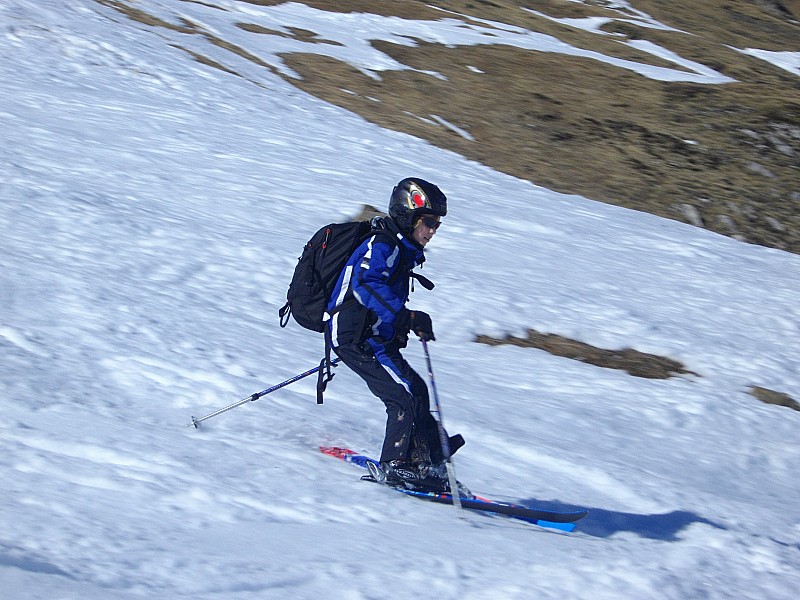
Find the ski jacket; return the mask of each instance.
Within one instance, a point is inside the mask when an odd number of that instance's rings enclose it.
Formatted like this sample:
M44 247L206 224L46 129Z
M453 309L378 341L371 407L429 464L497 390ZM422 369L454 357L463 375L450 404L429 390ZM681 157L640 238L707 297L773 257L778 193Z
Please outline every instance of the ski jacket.
M413 268L423 263L425 259L422 247L402 234L390 218L377 221L382 231L374 231L351 255L336 284L328 304L328 313L332 315L329 321L332 348L343 344L356 343L371 338L380 343L386 343L395 338L395 321L398 313L408 301L411 272Z

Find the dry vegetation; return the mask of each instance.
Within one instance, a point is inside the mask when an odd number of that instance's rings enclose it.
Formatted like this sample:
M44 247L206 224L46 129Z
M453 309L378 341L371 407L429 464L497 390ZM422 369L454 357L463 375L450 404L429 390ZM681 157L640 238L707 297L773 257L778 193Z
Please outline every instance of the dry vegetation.
M623 370L634 376L653 379L665 379L679 375L696 375L675 360L641 352L630 348L619 350L601 349L588 344L553 334L542 334L530 328L526 337L507 336L503 340L481 335L476 338L477 342L491 345L508 344L545 350L554 355L569 358L601 367Z
M510 174L550 188L680 220L753 243L800 253L800 78L727 46L781 50L797 47L800 31L798 10L788 3L720 0L659 2L641 0L633 4L657 19L693 34L666 32L615 21L606 28L629 39L647 39L737 80L725 85L659 82L589 59L523 50L507 46L446 47L422 42L413 47L375 41L375 47L416 70L383 72L379 81L344 63L312 54L284 56L287 65L302 75L298 86L381 125L405 131ZM535 2L360 2L308 1L323 10L374 11L375 6L403 17L442 18L442 13L429 7L436 5L470 16L499 21L554 35L566 42L628 60L657 64L659 60L619 43L620 37L604 37L563 26L519 9L525 5L555 17L611 15L598 1L594 6L558 0ZM470 134L472 141L430 120L435 114Z
M786 394L761 387L756 386L751 388L750 393L758 399L765 403L790 408L797 411L800 411L800 404L795 400Z

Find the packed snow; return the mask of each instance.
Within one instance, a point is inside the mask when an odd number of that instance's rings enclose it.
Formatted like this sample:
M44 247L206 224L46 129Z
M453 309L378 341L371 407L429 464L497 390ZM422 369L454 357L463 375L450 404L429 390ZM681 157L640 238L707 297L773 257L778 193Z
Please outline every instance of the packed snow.
M446 599L793 598L800 587L800 412L758 402L747 390L755 384L800 398L800 256L738 242L683 224L551 191L502 174L404 134L387 131L300 91L270 71L194 36L136 23L94 0L7 0L0 5L0 225L0 383L3 411L0 429L0 598L12 600L226 599ZM359 481L359 469L318 453L319 445L341 445L375 456L383 439L384 409L357 377L340 366L321 407L315 404L313 376L191 427L191 416L201 417L317 365L323 340L294 324L280 329L277 314L302 245L321 224L354 218L364 203L384 208L393 185L405 176L421 176L442 186L451 210L429 247L423 273L438 284L432 292L417 287L410 306L430 312L438 340L429 347L446 426L468 440L454 461L458 477L478 494L530 505L591 511L568 535L487 515L465 515ZM644 379L530 349L474 343L476 334L521 335L530 327L614 350L629 347L679 360L694 374L662 380ZM200 3L173 1L135 3L169 20L185 15L219 31L233 31L231 10L307 30L347 31L351 58L371 70L382 69L368 43L360 53L348 15L232 2ZM446 16L428 24L431 35L478 35ZM268 56L270 40L240 32L243 47ZM242 76L199 64L183 49L204 53ZM382 31L407 36L407 22L375 19ZM412 341L406 355L425 374L423 351Z

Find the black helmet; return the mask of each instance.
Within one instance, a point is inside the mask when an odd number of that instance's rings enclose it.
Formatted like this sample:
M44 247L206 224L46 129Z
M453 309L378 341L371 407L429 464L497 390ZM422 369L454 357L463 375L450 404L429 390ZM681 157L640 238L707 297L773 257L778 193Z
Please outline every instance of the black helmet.
M419 178L406 178L399 182L392 191L389 208L389 215L403 232L409 232L413 230L414 222L419 215L430 214L442 217L447 214L447 199L443 192L435 185Z

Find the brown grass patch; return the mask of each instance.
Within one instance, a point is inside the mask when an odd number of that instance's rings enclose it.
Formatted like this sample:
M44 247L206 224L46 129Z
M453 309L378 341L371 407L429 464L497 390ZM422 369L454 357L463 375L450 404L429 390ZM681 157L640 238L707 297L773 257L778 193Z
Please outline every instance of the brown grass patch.
M653 379L665 379L679 375L696 375L679 362L669 358L645 353L633 349L613 350L601 349L588 344L553 334L543 334L529 328L527 337L523 338L508 335L502 339L481 335L477 336L475 341L490 345L510 344L521 347L542 349L556 356L568 358L600 367L623 370L634 376Z
M761 387L755 386L751 388L750 393L755 397L764 403L791 408L792 410L800 411L800 403L799 403L787 394Z
M311 93L353 111L382 126L408 132L497 169L550 188L680 220L750 242L800 252L800 83L796 77L757 59L737 53L725 44L772 49L795 47L800 28L775 9L728 2L678 3L667 10L650 1L635 4L665 22L699 35L660 31L617 23L609 28L630 38L647 39L739 80L726 85L659 82L588 59L527 51L505 46L448 47L420 42L415 48L376 41L375 47L416 70L440 72L442 79L414 71L382 72L379 82L342 63L315 55L285 55L286 63L304 78L295 84ZM663 66L667 64L619 43L619 38L607 38L566 28L521 10L518 2L448 2L446 8L550 33L569 43L616 57ZM536 3L537 9L557 17L609 14L604 8L562 2ZM429 120L434 114L470 133L474 142ZM336 3L340 10L369 10L363 2ZM413 2L392 2L398 16L407 16ZM310 2L329 11L331 2Z

